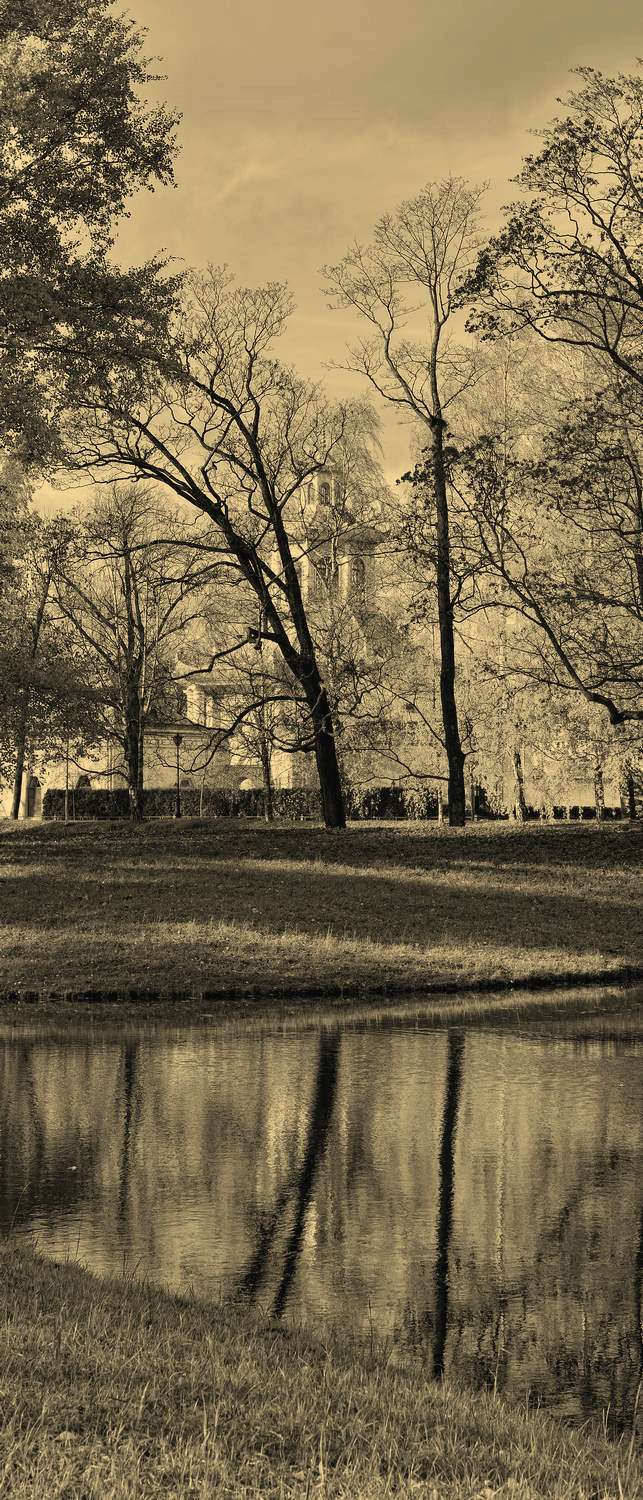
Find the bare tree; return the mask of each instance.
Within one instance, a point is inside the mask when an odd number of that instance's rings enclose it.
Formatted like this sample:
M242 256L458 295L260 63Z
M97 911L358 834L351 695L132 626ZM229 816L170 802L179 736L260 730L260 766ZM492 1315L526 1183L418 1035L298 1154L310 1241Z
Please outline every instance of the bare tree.
M370 334L349 352L349 368L362 374L380 395L408 417L418 419L429 436L423 480L426 507L434 513L436 537L434 559L440 640L440 695L449 778L449 822L461 826L465 816L464 758L458 722L453 604L451 590L448 473L446 446L446 410L474 380L473 350L455 345L446 327L462 305L460 285L473 263L479 246L478 215L481 192L467 186L461 179L450 178L426 186L416 198L406 201L391 215L385 215L376 225L371 246L355 245L340 264L324 269L334 306L356 309L370 326ZM407 330L420 322L420 338L413 338Z
M254 592L260 608L259 639L274 644L307 708L327 828L343 828L345 811L331 706L305 608L293 549L291 515L299 511L304 481L331 463L348 429L361 430L364 408L330 405L319 387L304 381L273 357L272 346L286 324L291 305L284 287L272 283L259 289L238 288L227 271L211 268L203 275L193 275L174 335L174 358L147 369L147 382L132 379L125 371L104 373L91 395L78 391L67 435L72 464L98 471L107 468L153 480L209 519L209 550L227 562Z
M179 643L183 644L191 626L201 621L207 608L207 591L216 581L216 564L194 544L195 537L148 487L130 484L115 487L84 511L83 519L62 556L53 578L58 610L69 623L82 649L102 701L105 734L122 742L132 818L138 822L143 816L144 735L150 715L167 694L176 699L176 672L172 669Z

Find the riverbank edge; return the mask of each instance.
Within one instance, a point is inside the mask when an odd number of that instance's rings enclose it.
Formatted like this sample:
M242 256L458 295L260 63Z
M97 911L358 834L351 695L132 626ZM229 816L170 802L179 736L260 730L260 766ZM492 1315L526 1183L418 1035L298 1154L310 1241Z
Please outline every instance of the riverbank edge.
M112 1500L172 1493L220 1494L244 1500L269 1495L374 1500L395 1494L433 1500L474 1500L492 1496L528 1500L632 1500L641 1494L632 1435L612 1442L597 1428L569 1429L550 1414L510 1403L494 1393L473 1393L433 1381L418 1358L387 1343L329 1334L322 1339L238 1309L168 1292L127 1275L123 1280L100 1279L75 1262L56 1263L9 1239L0 1249L2 1272L0 1292L3 1493L17 1500L46 1493L50 1500L84 1494Z
M312 1005L317 1011L325 1005L335 1016L353 1008L356 1002L375 1011L393 1010L396 1002L412 996L422 1010L425 999L431 1013L461 1020L523 1016L551 1009L547 992L562 990L569 994L572 1006L575 992L588 990L599 999L598 991L612 988L623 994L643 983L643 965L627 964L596 971L535 973L527 979L481 978L463 985L454 980L435 980L423 984L411 980L368 986L348 979L324 986L301 983L290 987L234 986L196 991L154 990L133 987L124 992L87 989L0 991L0 1017L27 1009L31 1014L99 1016L139 1018L143 1011L147 1020L176 1019L177 1013L193 1020L232 1016L247 1018L284 1012L305 1017ZM444 997L445 1005L436 1005L436 997ZM203 1010L212 1006L216 1007L215 1013Z

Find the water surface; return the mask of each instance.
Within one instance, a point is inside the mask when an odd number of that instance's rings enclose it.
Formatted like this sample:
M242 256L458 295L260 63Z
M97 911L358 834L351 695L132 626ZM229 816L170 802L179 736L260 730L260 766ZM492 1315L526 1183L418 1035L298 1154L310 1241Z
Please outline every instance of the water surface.
M137 1272L172 1287L253 1303L275 1316L305 1322L318 1331L331 1324L408 1343L420 1350L430 1372L540 1400L574 1419L606 1410L617 1429L630 1418L641 1367L640 1302L643 1221L640 1202L643 1102L641 1014L629 1005L621 1011L515 1025L434 1026L420 1018L356 1025L159 1028L118 1038L5 1027L0 1033L0 1229L35 1238L41 1251L56 1257L75 1256L99 1273Z

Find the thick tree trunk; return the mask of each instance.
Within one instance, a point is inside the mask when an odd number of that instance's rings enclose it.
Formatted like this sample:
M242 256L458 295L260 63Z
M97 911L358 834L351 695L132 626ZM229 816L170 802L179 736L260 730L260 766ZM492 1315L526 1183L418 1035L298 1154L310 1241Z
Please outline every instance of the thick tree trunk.
M23 690L22 699L16 736L16 757L13 784L11 818L15 820L19 817L22 787L25 768L28 722L29 722L29 690Z
M605 803L605 798L603 768L601 763L597 762L594 769L594 788L596 817L598 821L604 819Z
M345 805L334 732L333 720L327 693L315 666L306 675L303 685L310 711L313 725L316 763L321 794L324 823L327 829L344 829L346 825Z
M127 773L130 810L130 820L138 822L143 821L142 768L140 755L141 749L141 719L140 702L137 689L132 687L127 693L125 716L126 720L123 744Z
M515 789L514 815L517 821L523 822L527 821L527 806L524 785L524 774L520 749L516 744L512 755L514 775Z
M272 822L274 818L273 793L270 746L265 733L260 731L260 755L262 774L264 809L264 817L266 821Z
M453 621L453 608L450 590L450 553L449 518L443 442L443 424L440 418L431 428L431 445L434 495L436 507L436 571L440 650L440 694L445 745L449 776L448 793L449 823L453 826L463 826L465 822L465 805L466 801L463 752L460 739L455 691L456 666Z

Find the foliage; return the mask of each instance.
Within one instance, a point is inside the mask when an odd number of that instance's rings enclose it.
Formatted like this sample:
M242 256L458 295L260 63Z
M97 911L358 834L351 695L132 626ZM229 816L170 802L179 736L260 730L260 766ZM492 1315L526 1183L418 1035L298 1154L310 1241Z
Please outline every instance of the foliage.
M547 342L574 345L605 371L610 366L628 380L643 384L643 260L641 168L643 164L643 80L638 74L608 77L589 67L575 69L580 85L564 102L567 112L538 133L543 142L540 152L527 156L516 180L526 199L509 204L505 226L482 250L474 273L467 280L464 291L479 300L469 320L470 329L492 337L500 330L532 329Z
M54 577L71 532L68 523L60 518L49 522L23 507L13 531L12 566L7 572L0 633L0 779L14 781L14 816L17 812L24 771L37 760L39 771L67 745L74 756L97 742L100 730L99 698L82 655L78 652L69 631L58 620L53 609Z
M598 474L595 467L596 436L590 460L580 459L568 424L563 433L553 433L549 452L535 461L507 455L494 437L483 437L460 454L451 476L476 537L471 539L474 556L478 558L477 583L480 601L493 610L514 613L524 628L511 634L511 658L505 660L503 669L516 677L581 694L588 702L603 706L613 725L640 720L640 653L643 606L634 554L640 546L640 524L622 486L615 479L615 464L603 463Z
M143 36L125 16L115 14L107 0L0 0L0 404L4 440L20 446L24 456L42 460L57 443L54 397L71 365L79 375L93 361L111 360L116 352L126 360L136 359L153 327L158 337L173 287L159 275L163 264L156 260L133 272L118 271L109 255L114 222L125 212L128 198L138 189L171 182L176 118L163 107L146 105L143 92L156 79L142 53Z
M434 793L384 786L358 790L351 788L347 794L348 816L355 820L410 819L427 819L436 815L437 801ZM263 789L234 789L205 787L202 792L195 788L181 787L182 816L261 818L264 812ZM78 820L127 817L130 811L126 788L111 789L82 787L69 794L71 815ZM292 821L321 819L320 793L315 789L299 788L273 788L273 811L276 818ZM172 787L145 790L143 804L146 818L174 816L176 794ZM58 820L64 817L65 794L63 789L50 788L43 795L43 814L44 818Z

